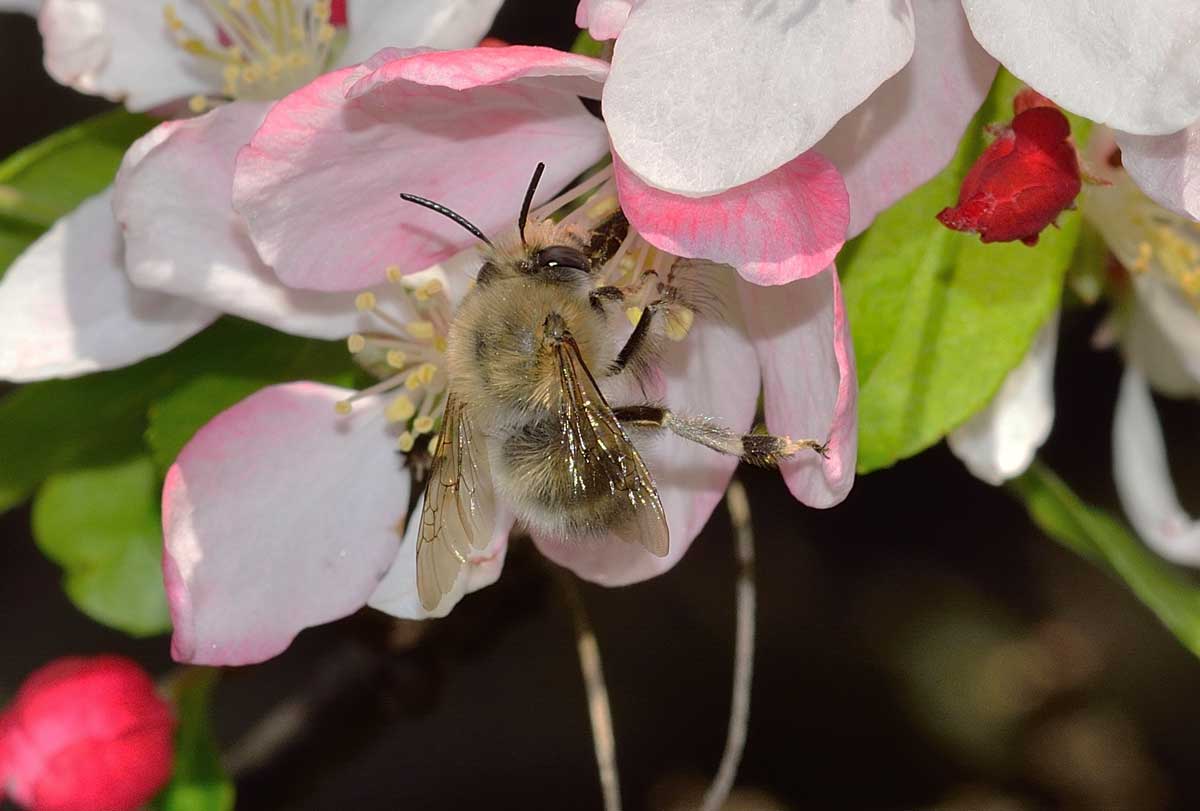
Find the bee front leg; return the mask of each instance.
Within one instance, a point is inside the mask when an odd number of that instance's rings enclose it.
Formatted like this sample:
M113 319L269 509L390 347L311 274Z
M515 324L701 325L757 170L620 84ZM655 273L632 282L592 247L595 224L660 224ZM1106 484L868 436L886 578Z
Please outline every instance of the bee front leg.
M680 437L725 454L737 456L747 463L764 467L774 467L803 450L811 450L828 459L829 443L811 439L796 440L765 433L740 434L707 417L677 414L665 408L648 404L614 408L613 412L619 421L632 427L669 430Z
M623 371L632 363L636 365L639 360L652 349L652 343L649 339L652 322L655 315L663 305L663 301L657 301L648 305L642 310L634 329L609 370L609 375L616 375Z

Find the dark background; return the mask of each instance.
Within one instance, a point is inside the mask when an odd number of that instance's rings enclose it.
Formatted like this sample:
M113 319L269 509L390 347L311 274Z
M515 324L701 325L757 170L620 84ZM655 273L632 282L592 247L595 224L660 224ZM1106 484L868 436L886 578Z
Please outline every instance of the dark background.
M756 521L759 562L759 642L749 742L739 779L738 808L1005 811L1029 809L1188 809L1200 807L1200 666L1126 590L1038 533L1009 494L972 479L942 445L910 461L860 479L844 505L820 513L795 504L775 474L743 469ZM287 653L264 665L227 671L217 691L217 730L239 785L239 809L311 811L394 809L599 809L601 802L569 617L539 556L527 545L517 545L499 585L467 598L446 621L397 624L371 611L303 634ZM632 810L692 808L721 757L732 669L734 567L727 518L721 508L678 568L648 583L618 590L583 587L603 652L612 700L625 804ZM65 654L118 651L135 657L160 676L172 670L165 638L135 641L91 622L69 605L58 584L59 572L33 547L27 509L0 515L0 697L43 661ZM1116 356L1088 348L1099 313L1077 312L1064 317L1057 376L1058 420L1043 457L1084 497L1115 510L1108 432L1120 368ZM28 18L0 15L0 157L108 105L57 86L42 72L37 28ZM508 0L491 34L510 42L571 46L574 2ZM1173 449L1197 436L1197 412L1191 405L1160 402ZM1200 475L1200 463L1175 451L1173 462L1186 501Z

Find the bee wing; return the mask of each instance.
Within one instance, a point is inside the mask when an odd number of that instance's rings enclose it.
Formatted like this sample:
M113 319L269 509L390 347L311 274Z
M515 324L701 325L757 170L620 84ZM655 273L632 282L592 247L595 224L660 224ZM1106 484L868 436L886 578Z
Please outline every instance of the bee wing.
M495 522L495 501L485 440L475 430L461 402L451 393L447 400L440 437L432 462L421 517L416 553L417 588L422 606L428 611L434 610L445 595L450 592L467 563L471 552L485 549L493 537Z
M612 530L622 540L638 543L656 556L664 557L669 551L669 532L665 514L651 475L598 387L573 338L567 333L557 348L557 354L562 391L559 406L564 445L569 455L573 489L582 497L593 488L626 501L632 506L632 518Z

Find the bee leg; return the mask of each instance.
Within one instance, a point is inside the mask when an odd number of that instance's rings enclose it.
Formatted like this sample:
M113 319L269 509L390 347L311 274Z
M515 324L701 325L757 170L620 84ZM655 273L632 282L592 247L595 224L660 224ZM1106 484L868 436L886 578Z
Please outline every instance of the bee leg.
M613 412L619 421L633 427L666 429L680 437L728 455L738 456L749 464L765 467L774 467L803 450L811 450L828 459L828 443L810 439L796 440L765 433L740 434L707 417L677 414L663 407L651 405L636 405L614 408Z
M624 292L620 288L613 286L603 286L592 290L589 294L589 303L591 307L601 313L604 313L604 305L605 301L623 301L625 296Z
M631 363L636 364L643 354L651 349L650 332L651 323L655 314L664 302L658 301L646 306L642 311L632 333L609 369L609 375L616 375L628 367Z

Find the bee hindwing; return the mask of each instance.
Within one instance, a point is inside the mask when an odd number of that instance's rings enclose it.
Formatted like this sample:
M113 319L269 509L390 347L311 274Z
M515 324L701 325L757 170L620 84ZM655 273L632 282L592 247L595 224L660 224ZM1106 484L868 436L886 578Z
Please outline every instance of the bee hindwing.
M417 585L420 601L424 609L431 612L452 589L468 563L471 552L485 549L493 538L495 519L495 501L485 440L476 432L461 402L451 393L447 400L440 437L432 462L421 515L416 554Z
M669 551L669 533L666 518L653 480L639 453L625 433L582 358L578 345L568 332L557 348L561 393L559 413L564 448L567 452L573 488L578 498L595 497L597 493L620 501L620 513L626 517L610 526L613 533L623 540L640 544L655 556L664 557Z

